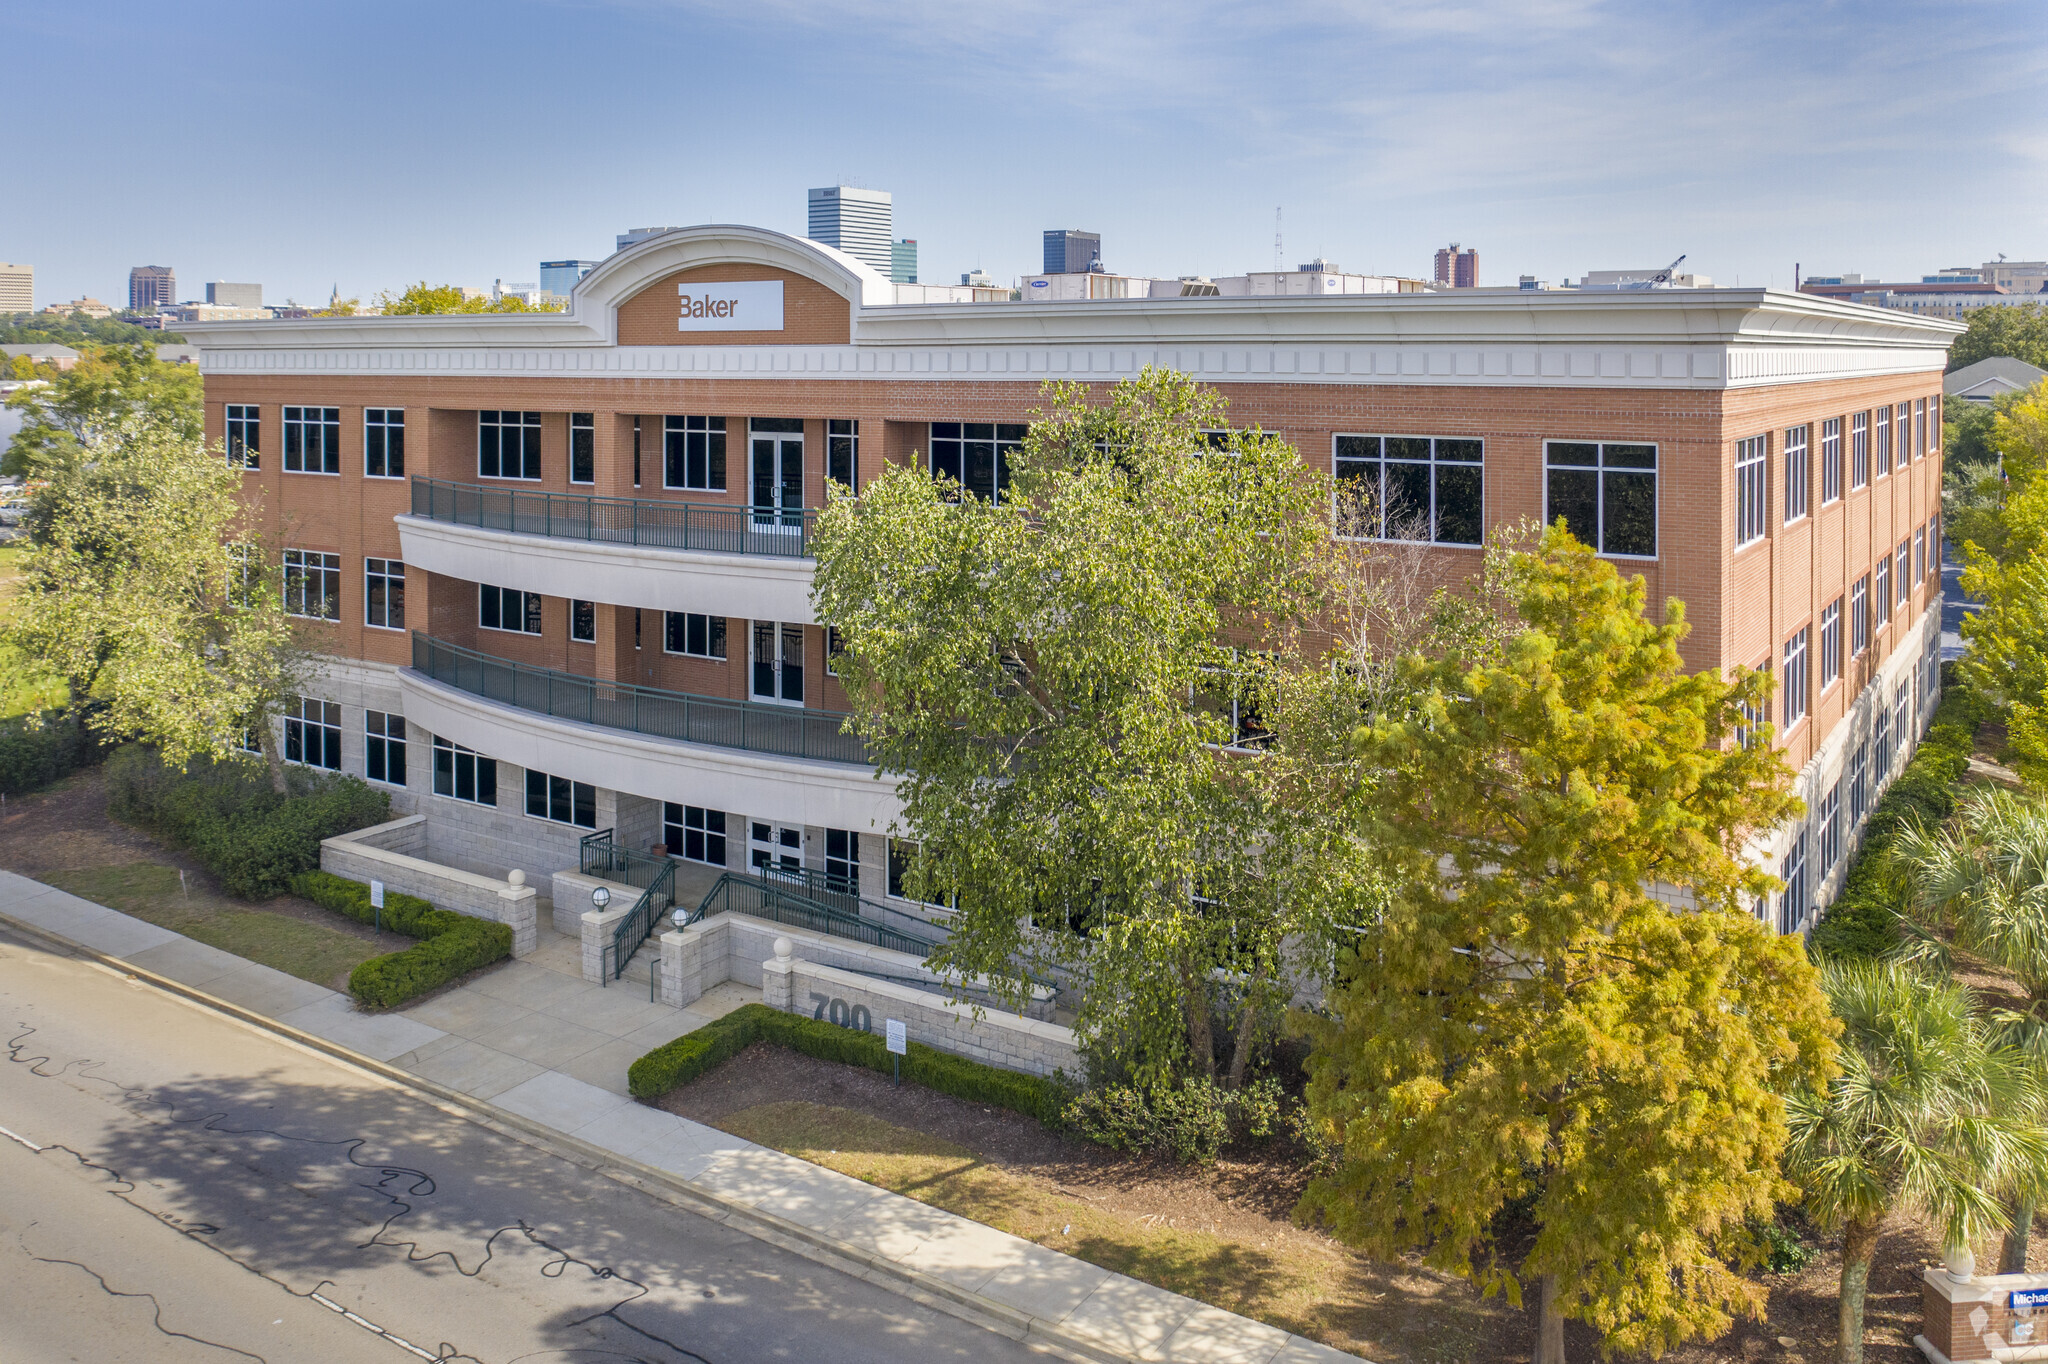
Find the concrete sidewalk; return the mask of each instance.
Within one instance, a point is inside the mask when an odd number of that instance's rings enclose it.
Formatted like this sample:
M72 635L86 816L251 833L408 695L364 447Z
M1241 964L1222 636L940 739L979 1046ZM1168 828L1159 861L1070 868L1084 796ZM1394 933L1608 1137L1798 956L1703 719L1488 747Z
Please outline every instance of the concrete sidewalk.
M498 1110L654 1173L715 1205L757 1215L758 1224L735 1216L733 1224L777 1240L785 1227L825 1253L872 1267L873 1280L922 1294L920 1283L1069 1354L1107 1360L1202 1361L1206 1364L1317 1364L1356 1358L1286 1332L1152 1286L627 1098L625 1068L638 1055L759 994L728 986L685 1011L650 1003L627 982L602 990L567 970L568 949L544 939L542 951L409 1010L380 1015L359 1013L349 998L12 873L0 872L0 921L10 920L152 973L461 1096L487 1116Z

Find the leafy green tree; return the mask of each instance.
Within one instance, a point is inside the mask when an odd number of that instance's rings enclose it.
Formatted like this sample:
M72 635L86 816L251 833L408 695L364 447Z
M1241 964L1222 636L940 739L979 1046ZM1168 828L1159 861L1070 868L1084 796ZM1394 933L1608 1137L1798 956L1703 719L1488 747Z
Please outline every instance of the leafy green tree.
M1996 412L1990 440L2001 459L2005 483L1996 509L1967 523L1971 531L1962 541L1964 590L1985 605L1965 619L1960 630L1970 647L1961 666L1966 680L2009 707L2009 740L2019 772L2034 784L2048 782L2048 663L2048 477L2048 383Z
M53 464L30 509L30 543L7 637L27 655L69 681L74 703L87 703L87 721L107 736L151 742L174 765L204 754L222 758L234 751L246 726L258 734L276 791L287 789L275 729L287 699L301 693L313 661L284 605L278 555L264 550L239 472L171 416L133 415L87 430L75 458Z
M461 287L450 284L432 286L421 280L395 296L387 293L380 295L378 301L385 315L515 313L561 311L558 307L534 307L520 297L509 295L494 300L466 294Z
M1950 346L1948 371L1952 372L1983 359L2000 356L2013 357L2048 370L2048 307L2036 302L2014 306L1993 306L1976 309L1969 319L1966 332Z
M26 415L0 463L0 473L45 477L73 462L103 434L139 417L148 425L165 425L185 440L198 442L203 436L202 378L197 366L159 361L152 346L110 346L91 352L70 369L56 373L47 386L17 391L6 402Z
M1830 962L1823 970L1823 990L1844 1028L1840 1074L1825 1084L1802 1088L1788 1100L1791 1139L1784 1155L1788 1173L1805 1191L1805 1207L1819 1224L1843 1232L1837 1364L1863 1364L1865 1296L1880 1225L1891 1210L1912 1208L1941 1224L1946 1245L1959 1248L2004 1219L2000 1194L2017 1176L2035 1180L2048 1160L2048 1136L2036 1116L2041 1099L2038 1071L2019 1051L1998 1045L1991 1027L1974 1013L1968 992L1952 981L1927 978L1900 962Z
M1781 757L1768 742L1729 745L1742 706L1766 701L1763 676L1684 673L1678 647L1686 632L1682 602L1668 602L1662 623L1645 619L1643 579L1626 579L1556 526L1535 551L1515 554L1507 584L1520 626L1404 660L1410 702L1365 728L1358 742L1379 775L1363 834L1391 888L1382 922L1343 960L1328 1019L1303 1019L1313 1041L1308 1109L1341 1150L1336 1172L1311 1182L1299 1211L1383 1259L1411 1250L1518 1303L1526 1280L1540 1285L1539 1364L1562 1361L1564 1318L1587 1320L1613 1349L1660 1351L1761 1310L1762 1291L1728 1268L1748 1247L1747 1225L1791 1191L1775 1170L1786 1132L1781 1094L1793 1081L1828 1075L1834 1030L1797 936L1775 936L1749 908L1776 883L1744 859L1745 841L1798 810ZM1509 1263L1501 1242L1524 1205L1539 1230L1519 1263Z

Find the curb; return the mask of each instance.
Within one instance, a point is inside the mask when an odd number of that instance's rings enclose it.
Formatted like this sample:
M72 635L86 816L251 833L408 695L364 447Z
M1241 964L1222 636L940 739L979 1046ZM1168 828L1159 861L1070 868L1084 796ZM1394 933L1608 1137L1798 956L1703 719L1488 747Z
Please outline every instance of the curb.
M425 1098L454 1115L535 1146L606 1177L742 1231L751 1236L1025 1344L1092 1364L1148 1364L1138 1355L1118 1351L938 1277L901 1266L874 1253L774 1215L749 1208L669 1172L618 1155L537 1122L212 995L201 990L0 912L0 926L103 966L372 1075Z

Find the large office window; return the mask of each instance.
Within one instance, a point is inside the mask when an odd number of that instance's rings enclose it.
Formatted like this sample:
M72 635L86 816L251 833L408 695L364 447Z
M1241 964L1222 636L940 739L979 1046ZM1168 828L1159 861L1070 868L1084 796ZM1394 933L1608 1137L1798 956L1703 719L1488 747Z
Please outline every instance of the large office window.
M537 480L541 478L541 413L531 411L481 410L478 414L478 471L480 477Z
M338 475L340 471L340 408L288 406L282 409L284 436L283 467L286 471Z
M935 478L943 476L959 484L963 492L999 503L1009 483L1009 461L1025 437L1027 425L1019 423L934 422L930 427L929 470Z
M674 802L664 802L664 833L666 850L671 854L692 861L722 867L727 866L727 817L724 811L707 809Z
M339 621L340 617L339 598L340 554L287 548L283 553L284 602L288 614L308 618Z
M1803 824L1794 839L1781 867L1781 877L1784 883L1780 906L1779 932L1789 935L1799 930L1806 918L1809 898L1808 867L1808 833Z
M1890 774L1892 755L1891 713L1881 695L1877 699L1872 725L1873 775L1877 785L1880 789Z
M227 404L225 412L225 445L227 461L230 466L252 469L260 468L260 407L256 405Z
M1840 679L1843 665L1842 640L1842 599L1838 598L1822 609L1820 633L1820 687L1824 691Z
M1410 436L1336 435L1333 447L1333 470L1338 483L1336 515L1339 533L1370 539L1431 541L1435 543L1478 546L1483 539L1483 442L1477 439Z
M855 831L826 828L825 833L825 869L827 889L850 895L858 895L860 890L859 838Z
M1898 604L1902 607L1906 606L1910 600L1912 581L1910 576L1911 562L1911 541L1907 539L1900 542L1894 554L1894 578Z
M432 741L434 765L433 788L436 794L482 805L497 806L496 761L435 735Z
M847 493L857 492L859 424L855 419L829 419L827 423L827 436L826 477L840 484Z
M1869 600L1869 575L1865 575L1850 586L1850 657L1860 656L1869 645L1871 636L1871 622Z
M1750 749L1761 739L1764 728L1769 722L1768 705L1764 702L1740 701L1738 705L1738 714L1734 731L1736 747L1743 749ZM1771 662L1767 657L1751 671L1769 676L1771 669Z
M1916 586L1925 581L1927 572L1927 532L1924 527L1914 532L1914 574L1913 581Z
M1785 522L1789 524L1805 517L1809 511L1809 426L1789 428L1784 432L1783 459L1785 479Z
M595 602L572 598L569 603L570 637L572 641L594 643L596 639L596 619Z
M485 628L538 635L542 633L541 595L516 589L479 584L479 625Z
M372 558L365 558L366 596L366 625L378 628L404 630L405 566L402 561Z
M1859 412L1851 416L1851 488L1865 487L1870 481L1869 412Z
M1914 401L1914 426L1913 459L1924 458L1930 451L1928 440L1928 405L1925 398Z
M1891 609L1891 555L1885 554L1879 558L1874 570L1872 600L1876 627L1881 628L1889 621Z
M405 413L403 409L369 408L365 410L365 477L402 478L405 473L404 453Z
M1817 880L1826 878L1833 870L1841 854L1841 791L1843 783L1839 778L1819 803L1818 812L1819 838Z
M375 710L365 710L365 774L370 780L403 787L407 784L406 770L407 736L404 716Z
M665 611L664 651L668 653L723 660L727 657L727 619L723 616Z
M1882 477L1890 473L1892 449L1891 422L1891 410L1889 406L1880 406L1875 411L1874 434L1873 442L1877 476Z
M596 828L595 786L528 769L526 773L526 811L529 816L584 828Z
M569 414L569 482L573 484L594 484L594 461L595 421L593 413L573 413Z
M285 718L285 760L338 772L342 767L341 745L341 715L339 704L301 696Z
M1843 494L1842 422L1839 417L1822 421L1820 447L1821 462L1822 506L1840 499Z
M1657 447L1653 444L1546 441L1545 521L1553 522L1562 516L1572 534L1604 555L1649 558L1657 555Z
M1870 808L1869 765L1869 742L1867 738L1859 742L1850 762L1850 821L1852 825L1860 821Z
M1768 502L1767 457L1768 437L1759 436L1737 441L1735 449L1735 543L1739 547L1760 539L1765 535Z
M1810 627L1803 627L1786 641L1784 648L1784 661L1782 699L1783 729L1787 733L1807 714L1810 702L1809 683L1809 647Z
M688 416L669 416L664 419L665 441L664 484L666 488L722 492L726 490L726 419L722 417Z

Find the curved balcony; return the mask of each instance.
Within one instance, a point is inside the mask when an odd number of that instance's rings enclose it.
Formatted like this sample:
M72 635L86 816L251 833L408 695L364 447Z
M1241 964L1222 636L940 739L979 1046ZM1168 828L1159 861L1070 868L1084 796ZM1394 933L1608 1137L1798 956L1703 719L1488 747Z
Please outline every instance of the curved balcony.
M399 673L408 719L457 744L524 767L637 795L828 827L883 831L900 810L892 781L878 780L859 737L841 732L841 713L756 704L606 681L507 661L415 632L412 667Z
M396 517L405 562L460 579L555 595L657 610L684 610L746 618L816 623L810 596L814 570L811 552L817 511L758 511L745 507L592 497L464 484L417 477L412 480L412 513Z

